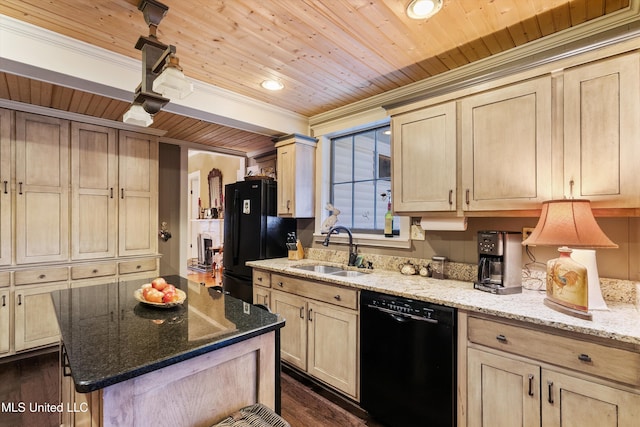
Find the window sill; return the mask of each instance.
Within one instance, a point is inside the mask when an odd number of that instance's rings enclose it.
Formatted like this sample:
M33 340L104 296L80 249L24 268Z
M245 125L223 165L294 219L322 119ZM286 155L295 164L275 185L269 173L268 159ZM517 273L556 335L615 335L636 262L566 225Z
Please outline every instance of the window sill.
M409 236L396 236L389 238L379 235L365 234L353 233L353 243L359 246L379 247L396 248L411 248L411 241ZM346 233L342 232L341 234L332 234L330 241L330 244L336 243L341 244L348 244L349 238ZM321 243L325 240L327 234L314 233L314 242Z

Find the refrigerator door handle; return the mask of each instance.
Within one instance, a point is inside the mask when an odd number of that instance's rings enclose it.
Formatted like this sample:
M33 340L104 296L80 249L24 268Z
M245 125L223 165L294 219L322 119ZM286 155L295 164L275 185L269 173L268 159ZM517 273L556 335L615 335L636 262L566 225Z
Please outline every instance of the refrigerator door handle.
M233 235L233 245L232 249L233 259L234 260L233 264L235 265L238 263L240 246L239 241L240 230L239 229L239 220L241 212L240 213L239 193L238 189L234 189L233 206L233 210L234 214L231 218L232 224L231 224Z

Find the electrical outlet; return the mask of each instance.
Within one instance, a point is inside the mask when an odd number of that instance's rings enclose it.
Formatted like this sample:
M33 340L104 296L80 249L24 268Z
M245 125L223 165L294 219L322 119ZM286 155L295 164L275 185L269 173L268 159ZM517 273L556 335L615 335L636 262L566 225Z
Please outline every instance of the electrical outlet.
M522 232L522 239L523 241L527 239L530 236L534 229L534 227L523 227Z

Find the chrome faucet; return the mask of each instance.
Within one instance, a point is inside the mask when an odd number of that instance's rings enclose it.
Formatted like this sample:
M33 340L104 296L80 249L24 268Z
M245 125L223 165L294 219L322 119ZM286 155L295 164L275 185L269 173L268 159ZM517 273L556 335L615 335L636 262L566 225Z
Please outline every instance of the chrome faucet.
M334 232L339 232L340 229L346 231L349 237L349 249L348 262L348 266L355 266L356 261L357 257L357 246L353 244L353 236L351 231L347 227L341 226L335 226L331 227L322 245L327 246L329 245L330 237Z

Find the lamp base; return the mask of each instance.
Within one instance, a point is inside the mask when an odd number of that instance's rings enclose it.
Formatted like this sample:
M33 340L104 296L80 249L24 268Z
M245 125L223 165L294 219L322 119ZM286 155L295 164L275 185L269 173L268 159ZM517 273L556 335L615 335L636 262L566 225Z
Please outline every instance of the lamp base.
M586 320L592 320L593 315L589 312L574 309L557 303L547 298L544 299L544 304L548 307L565 314L580 318Z

